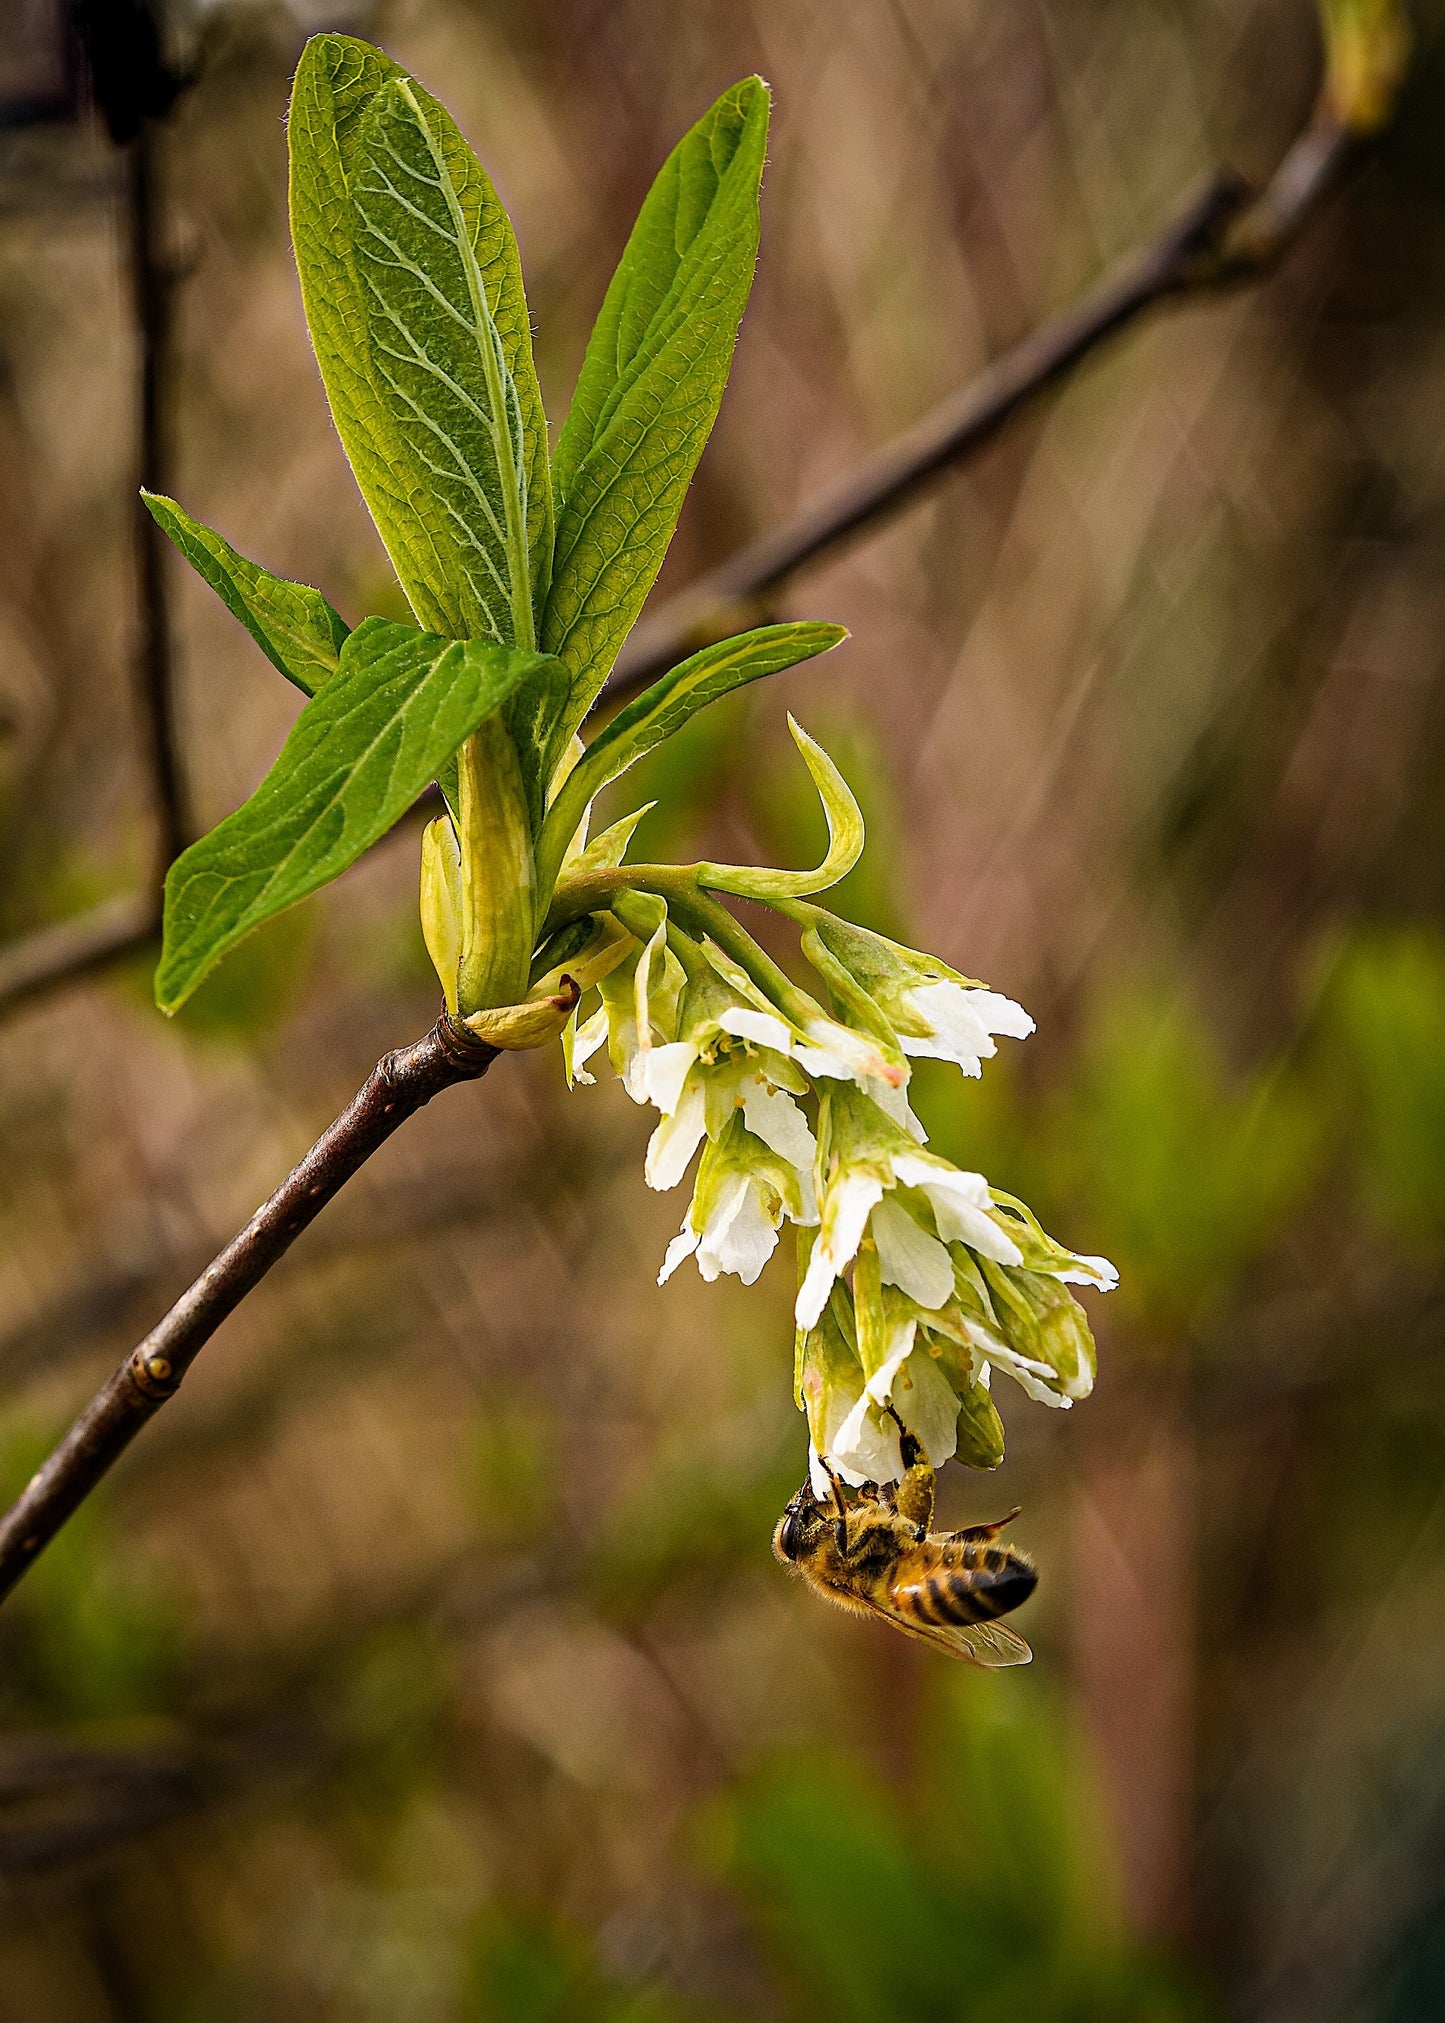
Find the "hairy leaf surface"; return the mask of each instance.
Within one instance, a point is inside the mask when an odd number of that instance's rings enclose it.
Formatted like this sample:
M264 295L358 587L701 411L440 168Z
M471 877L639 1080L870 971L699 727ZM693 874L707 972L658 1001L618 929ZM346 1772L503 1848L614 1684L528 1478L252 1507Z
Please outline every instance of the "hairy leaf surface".
M245 804L176 860L166 880L163 948L155 986L156 1001L165 1012L174 1012L219 958L250 930L346 870L399 819L470 734L544 663L537 653L489 642L452 640L373 617L347 637L337 671L302 712L268 776Z
M566 734L582 720L638 614L672 537L682 500L718 412L752 279L758 244L758 200L770 106L766 86L755 77L730 88L671 152L643 206L594 327L574 399L559 441L554 467L557 525L552 587L544 618L542 643L566 662L573 675Z
M380 52L350 37L324 34L309 41L296 76L290 119L292 231L308 324L338 432L407 596L423 625L445 635L531 645L551 566L551 500L545 428L516 245L508 218L479 162L443 107Z
M320 591L275 576L241 556L221 536L199 522L166 496L143 491L142 496L156 523L250 633L274 666L308 697L336 670L348 627Z

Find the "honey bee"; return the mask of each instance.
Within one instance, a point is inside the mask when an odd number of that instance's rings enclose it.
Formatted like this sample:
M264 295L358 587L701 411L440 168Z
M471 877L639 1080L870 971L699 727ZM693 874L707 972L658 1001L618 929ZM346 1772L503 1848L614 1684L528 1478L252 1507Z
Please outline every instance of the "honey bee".
M901 1433L905 1473L895 1491L867 1484L855 1503L847 1503L835 1476L831 1503L818 1501L807 1482L792 1498L772 1537L775 1555L828 1600L855 1613L872 1615L954 1657L989 1669L1030 1662L1030 1645L996 1619L1019 1607L1033 1591L1038 1575L1023 1552L996 1542L1000 1531L1019 1514L1017 1508L998 1520L947 1533L933 1533L934 1475L915 1437Z

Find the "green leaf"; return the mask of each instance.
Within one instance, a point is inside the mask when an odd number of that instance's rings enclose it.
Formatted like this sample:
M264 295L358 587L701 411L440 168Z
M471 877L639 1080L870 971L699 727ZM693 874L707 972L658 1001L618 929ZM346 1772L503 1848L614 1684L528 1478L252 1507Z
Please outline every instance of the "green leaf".
M828 651L848 636L844 627L820 623L785 623L758 629L707 647L673 669L618 713L589 745L560 790L546 819L539 846L539 890L546 892L590 802L601 788L680 729L696 712L735 689Z
M220 957L250 930L347 869L398 820L468 736L539 666L540 655L490 642L458 642L372 617L347 638L336 673L303 711L270 773L246 803L175 861L166 880L163 948L155 986L156 1002L166 1013L174 1012Z
M758 241L758 197L766 143L769 103L766 85L754 77L730 88L673 150L645 201L599 314L555 458L556 554L541 643L564 660L574 676L567 732L581 722L641 609L672 537L685 492L716 418L753 277Z
M443 107L378 50L347 36L323 35L309 41L297 72L290 115L292 232L308 325L337 428L363 494L419 621L441 634L534 645L535 619L550 578L552 535L545 421L532 360L529 322L516 246L508 218L479 162Z
M828 825L829 847L823 862L813 871L788 871L764 867L743 867L702 862L694 867L700 886L773 905L783 904L837 884L856 864L864 846L864 826L858 804L828 754L789 716L789 728L819 791Z
M309 697L335 670L349 628L321 593L313 588L281 579L238 554L222 537L190 516L170 498L142 490L142 497L157 524L245 627L276 668Z

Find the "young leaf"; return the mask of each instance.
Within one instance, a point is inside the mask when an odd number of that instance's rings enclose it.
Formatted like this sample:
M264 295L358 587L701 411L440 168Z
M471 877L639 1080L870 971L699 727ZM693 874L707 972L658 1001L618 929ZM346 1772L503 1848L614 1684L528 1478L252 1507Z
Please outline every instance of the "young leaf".
M451 640L372 617L347 638L337 672L302 712L267 778L245 804L176 860L166 880L163 948L155 986L156 1002L167 1014L175 1011L220 957L250 930L347 869L396 822L462 743L540 664L539 654L488 642Z
M822 623L783 623L741 634L706 648L674 668L622 710L591 742L560 790L546 818L538 849L540 890L545 892L590 802L602 787L676 732L698 711L734 689L828 651L848 636L844 627Z
M556 553L541 642L566 662L574 677L566 734L580 724L640 610L672 537L681 503L718 411L753 273L758 243L758 196L766 142L769 102L766 85L754 77L729 89L673 150L646 199L600 312L557 450L553 475L557 506Z
M789 715L789 728L820 793L828 828L829 846L823 862L813 871L788 871L762 867L744 867L701 862L694 867L699 883L705 888L776 905L822 890L839 882L856 864L864 846L864 825L857 802L829 756Z
M238 554L223 538L190 516L170 498L142 490L142 497L157 524L245 627L276 668L307 696L311 696L336 669L348 627L320 591L276 577Z
M507 216L474 154L442 106L380 52L353 38L324 34L309 41L297 72L290 115L292 231L307 320L335 422L354 473L418 619L438 632L461 638L491 637L530 647L550 574L552 533L546 434L516 245Z

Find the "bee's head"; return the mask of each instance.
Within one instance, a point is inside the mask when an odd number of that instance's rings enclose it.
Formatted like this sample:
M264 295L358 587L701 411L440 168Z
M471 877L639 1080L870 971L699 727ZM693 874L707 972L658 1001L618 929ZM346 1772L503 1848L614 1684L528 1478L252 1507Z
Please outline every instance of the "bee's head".
M806 1557L816 1546L829 1521L808 1486L804 1484L789 1502L774 1532L773 1547L776 1556L785 1563L794 1563Z

